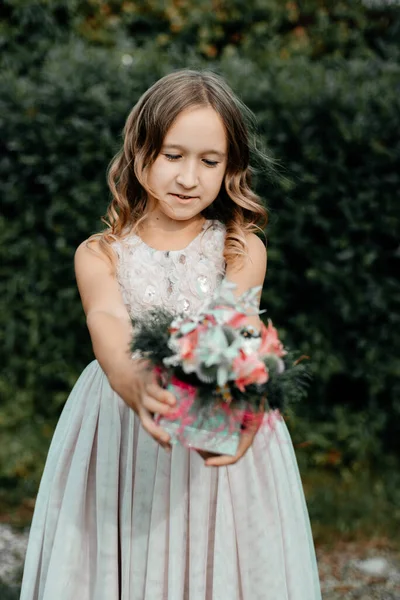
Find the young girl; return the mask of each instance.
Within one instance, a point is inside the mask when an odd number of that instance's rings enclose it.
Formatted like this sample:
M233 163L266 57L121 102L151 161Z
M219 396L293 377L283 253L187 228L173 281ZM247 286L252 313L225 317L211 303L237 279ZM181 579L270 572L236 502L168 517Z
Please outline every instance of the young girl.
M109 229L83 243L76 252L76 275L96 358L82 373L64 408L51 445L36 504L25 565L21 600L316 600L321 598L317 567L308 514L292 442L283 419L272 430L266 427L244 432L236 457L214 456L170 444L169 436L152 419L154 413L167 414L176 399L155 382L139 361L128 353L132 332L130 317L159 305L175 312L194 312L225 276L237 284L237 294L264 282L267 250L254 232L267 219L259 199L249 187L249 140L241 104L222 79L211 73L185 70L172 73L154 84L136 103L126 122L123 147L110 166L109 183L113 198L108 213ZM250 317L248 322L259 326L259 317Z

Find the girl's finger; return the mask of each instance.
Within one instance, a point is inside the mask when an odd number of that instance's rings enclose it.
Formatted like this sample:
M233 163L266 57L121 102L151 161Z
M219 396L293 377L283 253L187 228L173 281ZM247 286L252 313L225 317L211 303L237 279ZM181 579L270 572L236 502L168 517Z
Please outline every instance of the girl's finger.
M156 414L167 415L170 413L172 408L170 404L163 403L157 400L153 397L145 393L142 397L142 404L146 410L150 413Z
M176 399L174 395L170 392L162 388L155 383L151 383L146 386L146 391L150 397L151 396L160 402L172 406L176 405Z
M221 457L208 459L205 461L205 465L208 466L218 467L227 466L234 464L242 457L238 455L233 456L223 455L219 456Z
M240 460L251 446L253 442L255 436L258 430L258 427L253 427L250 429L245 431L241 434L237 452L235 456L229 456L225 455L218 457L207 459L205 463L206 466L225 466L229 465L234 464Z
M170 443L170 438L169 434L156 424L147 410L143 409L141 412L140 417L141 423L146 432L150 435L161 445L166 449L171 448Z

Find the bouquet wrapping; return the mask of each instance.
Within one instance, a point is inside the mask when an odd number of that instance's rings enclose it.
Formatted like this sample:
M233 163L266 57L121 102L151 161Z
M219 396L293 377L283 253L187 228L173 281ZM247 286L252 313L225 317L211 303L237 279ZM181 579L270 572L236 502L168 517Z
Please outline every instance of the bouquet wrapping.
M163 309L154 309L133 320L134 334L131 348L134 356L144 358L150 361L162 385L177 397L177 406L167 417L156 416L156 420L171 436L171 442L220 454L236 455L241 432L250 425L273 427L288 404L304 395L310 372L301 361L305 357L296 358L296 354L284 347L270 318L267 325L262 322L260 333L248 325L248 317L260 314L257 297L261 286L251 288L239 297L234 296L236 285L224 279L213 296L193 315L173 315Z

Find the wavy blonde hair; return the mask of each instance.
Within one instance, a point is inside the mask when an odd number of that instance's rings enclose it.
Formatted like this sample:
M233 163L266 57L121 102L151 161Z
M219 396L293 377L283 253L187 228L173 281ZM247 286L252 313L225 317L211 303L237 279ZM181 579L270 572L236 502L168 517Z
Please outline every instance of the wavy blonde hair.
M225 224L226 234L224 257L227 263L244 255L247 249L246 236L248 232L263 232L268 220L268 215L259 196L251 190L252 169L249 164L251 149L249 126L253 114L236 96L224 80L213 72L182 69L171 73L159 80L144 93L129 114L123 132L124 142L121 149L110 163L108 174L108 182L112 198L103 222L108 226L103 232L94 235L89 240L98 239L100 247L111 259L112 255L110 244L117 239L123 238L128 231L135 231L148 215L147 194L149 190L146 182L148 169L156 160L167 132L182 111L196 107L212 107L222 119L226 131L228 150L227 165L222 186L215 201L201 213L206 219L217 219Z

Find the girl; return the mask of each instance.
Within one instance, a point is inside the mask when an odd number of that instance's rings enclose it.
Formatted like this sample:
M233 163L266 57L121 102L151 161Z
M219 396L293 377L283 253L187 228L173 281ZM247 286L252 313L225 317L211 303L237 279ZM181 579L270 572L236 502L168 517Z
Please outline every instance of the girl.
M130 317L155 306L191 314L225 277L237 283L237 294L263 283L266 269L266 249L254 232L267 219L259 199L249 188L249 139L240 102L224 82L213 73L185 70L172 73L155 83L134 106L125 124L123 148L111 164L108 179L113 198L108 211L108 229L81 245L76 252L76 275L96 358L82 373L64 408L52 442L39 491L26 558L21 600L314 600L321 599L316 559L304 495L292 443L283 419L273 431L266 427L243 433L236 457L208 455L171 444L168 435L151 419L154 413L166 414L176 402L174 396L157 385L139 361L131 358L128 349L132 334ZM251 316L248 321L257 327L260 318Z

